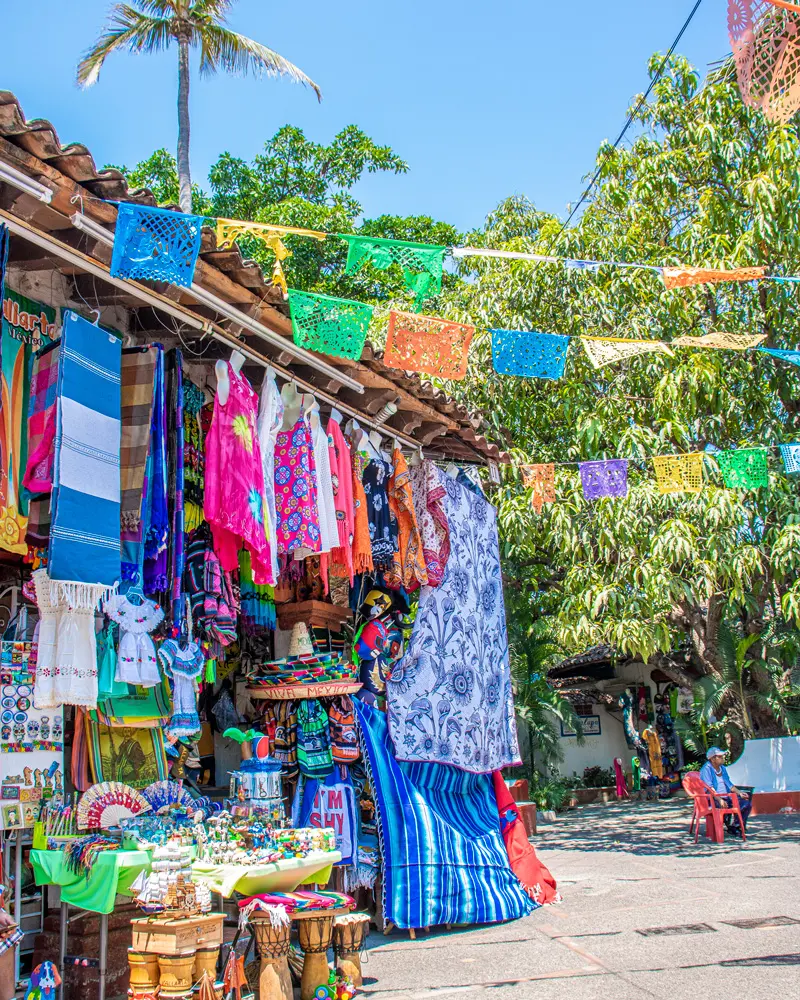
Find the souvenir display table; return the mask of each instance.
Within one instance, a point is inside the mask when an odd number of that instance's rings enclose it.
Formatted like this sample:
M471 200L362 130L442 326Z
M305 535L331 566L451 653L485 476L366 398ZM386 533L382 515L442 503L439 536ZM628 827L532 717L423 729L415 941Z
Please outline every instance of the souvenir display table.
M301 885L312 884L326 885L331 876L333 866L341 861L341 853L335 852L315 852L303 858L284 859L271 863L257 866L235 865L214 865L198 862L192 864L192 873L194 880L206 884L211 890L229 899L236 891L246 896L275 891L292 891Z
M67 866L64 853L60 850L32 850L31 858L37 885L57 885L61 887L61 904L69 904L94 913L109 915L114 909L116 895L133 896L131 886L141 872L149 870L151 861L150 852L140 850L107 852L99 855L89 873L71 871Z

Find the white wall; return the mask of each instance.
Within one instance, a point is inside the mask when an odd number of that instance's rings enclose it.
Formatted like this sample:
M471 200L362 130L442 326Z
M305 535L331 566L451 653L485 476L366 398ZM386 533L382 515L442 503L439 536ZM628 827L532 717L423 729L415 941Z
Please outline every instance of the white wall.
M621 714L610 715L602 705L592 705L592 713L600 717L601 732L599 736L586 736L583 745L579 746L576 737L560 737L559 745L564 755L564 761L559 766L560 773L564 776L570 776L576 772L581 777L585 768L596 766L612 770L614 757L620 757L623 762L623 770L629 771L631 757L635 754L628 746L625 739ZM560 723L555 719L556 732L560 732Z

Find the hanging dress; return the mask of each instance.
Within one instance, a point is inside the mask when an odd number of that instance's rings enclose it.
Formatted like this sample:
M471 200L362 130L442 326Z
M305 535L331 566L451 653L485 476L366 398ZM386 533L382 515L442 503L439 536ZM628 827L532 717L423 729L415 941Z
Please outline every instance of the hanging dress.
M331 553L331 575L348 578L352 586L354 580L353 562L354 510L352 458L350 447L343 434L339 422L331 417L327 426L331 471L338 536L338 544Z
M126 595L116 594L104 603L104 611L109 618L120 625L120 632L117 662L116 681L146 687L154 687L161 683L154 643L150 634L163 620L164 612L156 602L145 598L141 605L133 604Z
M162 643L158 655L165 672L172 682L173 706L173 713L166 729L167 734L172 737L181 738L196 736L202 730L197 707L197 683L205 665L205 657L200 645L191 640L183 650L175 639L169 638Z
M211 528L214 546L224 570L231 572L238 568L238 552L242 546L250 551L254 581L258 584L274 584L271 553L265 527L265 506L263 469L256 423L257 397L247 380L228 362L229 394L223 406L218 392L215 397L213 420L206 440L204 514Z
M351 454L352 458L352 482L354 527L352 549L352 561L355 574L371 573L374 568L370 535L370 528L366 494L362 479L368 460L364 454L353 447Z
M265 523L270 547L273 574L276 582L279 574L277 536L277 522L274 472L276 439L282 423L284 411L284 402L279 390L273 369L269 367L266 372L262 385L258 421L258 434L262 461L266 503Z
M410 469L410 481L417 522L421 535L429 587L438 587L442 582L450 551L450 532L447 515L445 508L446 488L438 476L436 466L431 462L426 460Z
M398 546L397 523L390 510L388 492L388 484L392 471L391 466L382 458L373 458L368 463L363 473L362 480L366 500L372 556L374 568L389 569Z
M339 538L332 478L328 435L321 422L319 405L312 395L310 405L305 412L311 428L313 449L317 478L317 495L320 535L320 552L328 553L338 546Z
M320 552L320 534L315 465L311 430L305 417L301 415L291 430L279 432L276 439L275 458L275 492L276 498L278 551L282 554L294 554L299 551L304 556Z

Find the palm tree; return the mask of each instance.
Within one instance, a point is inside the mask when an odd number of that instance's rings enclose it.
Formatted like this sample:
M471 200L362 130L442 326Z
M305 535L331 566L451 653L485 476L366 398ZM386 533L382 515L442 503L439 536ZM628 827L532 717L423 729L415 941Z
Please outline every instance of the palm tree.
M107 27L79 64L77 72L78 84L88 87L94 84L106 59L112 52L123 50L139 53L151 53L165 50L175 41L178 47L178 135L177 158L180 206L183 212L191 212L189 88L190 82L189 53L191 47L200 47L200 74L209 75L223 69L228 73L282 75L312 88L321 101L320 88L297 67L274 51L249 38L231 30L226 26L225 15L236 0L131 0L131 3L117 3L111 8Z

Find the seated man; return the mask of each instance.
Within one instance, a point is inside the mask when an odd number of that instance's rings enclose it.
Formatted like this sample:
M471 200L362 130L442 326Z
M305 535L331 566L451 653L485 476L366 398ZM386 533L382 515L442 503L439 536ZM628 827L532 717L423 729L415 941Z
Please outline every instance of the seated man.
M735 792L739 799L740 810L745 827L752 805L749 794L734 786L723 763L725 754L719 747L712 747L707 752L707 761L700 771L700 778L717 793L716 798L723 803L725 807L730 807L732 803L727 793ZM724 820L729 831L740 836L742 832L736 817L727 815Z

